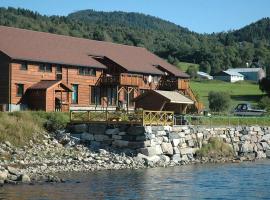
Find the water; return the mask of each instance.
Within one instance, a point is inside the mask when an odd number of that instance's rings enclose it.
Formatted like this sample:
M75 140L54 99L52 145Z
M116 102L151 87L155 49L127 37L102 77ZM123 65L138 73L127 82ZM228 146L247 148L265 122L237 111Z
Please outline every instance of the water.
M166 168L134 170L108 171L79 174L73 174L65 177L70 180L62 184L46 184L30 186L29 185L7 186L0 188L0 199L25 200L23 199L34 200L73 200L77 199L81 200L88 199L142 199L270 199L270 161L263 161L261 162L234 164L215 164Z

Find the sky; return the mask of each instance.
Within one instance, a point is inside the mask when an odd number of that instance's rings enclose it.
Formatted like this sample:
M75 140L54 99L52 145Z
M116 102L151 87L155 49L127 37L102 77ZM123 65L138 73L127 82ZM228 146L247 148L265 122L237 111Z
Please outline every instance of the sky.
M152 15L167 20L196 32L201 33L209 33L233 30L243 27L264 17L270 17L270 0L0 0L0 7L7 7L24 8L39 12L44 15L67 15L70 13L81 10L90 9L101 11L116 11L137 12Z

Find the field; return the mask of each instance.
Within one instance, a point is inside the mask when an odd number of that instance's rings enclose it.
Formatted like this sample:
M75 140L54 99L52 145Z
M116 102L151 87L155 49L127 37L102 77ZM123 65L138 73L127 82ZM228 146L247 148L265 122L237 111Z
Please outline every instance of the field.
M239 103L247 102L252 104L252 105L256 106L258 101L259 101L263 94L260 90L258 84L253 83L244 81L245 82L231 83L213 80L210 81L191 81L191 87L195 93L199 95L199 99L203 102L207 109L208 107L208 93L211 91L220 91L229 93L231 96L232 101L231 103L232 107L234 107Z
M189 67L190 66L194 66L198 69L199 69L199 65L197 64L190 63L184 62L179 62L177 65L178 68L184 72L186 72Z

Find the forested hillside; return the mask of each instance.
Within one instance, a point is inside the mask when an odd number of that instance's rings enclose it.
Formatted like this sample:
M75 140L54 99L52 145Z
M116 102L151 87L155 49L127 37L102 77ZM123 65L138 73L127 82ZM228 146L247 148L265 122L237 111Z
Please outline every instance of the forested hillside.
M118 43L144 47L174 64L177 65L179 61L200 64L200 69L204 71L213 73L229 67L244 67L247 63L251 64L253 62L269 68L270 64L270 19L266 18L245 27L239 30L229 32L210 34L199 34L182 27L161 19L143 14L119 12L98 12L91 10L85 10L70 14L66 17L58 16L43 16L37 13L23 9L5 8L0 8L0 25L10 26L34 30L86 38L98 40L109 41Z

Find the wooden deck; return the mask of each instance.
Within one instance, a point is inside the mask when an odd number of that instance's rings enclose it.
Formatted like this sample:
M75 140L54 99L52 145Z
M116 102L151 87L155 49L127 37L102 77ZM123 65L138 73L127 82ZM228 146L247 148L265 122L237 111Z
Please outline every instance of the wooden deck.
M141 111L123 112L119 111L99 110L74 110L70 111L70 123L75 124L87 123L96 124L119 124L136 125L140 125L144 126L149 125L173 125L174 123L174 114L173 112L165 111Z

